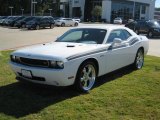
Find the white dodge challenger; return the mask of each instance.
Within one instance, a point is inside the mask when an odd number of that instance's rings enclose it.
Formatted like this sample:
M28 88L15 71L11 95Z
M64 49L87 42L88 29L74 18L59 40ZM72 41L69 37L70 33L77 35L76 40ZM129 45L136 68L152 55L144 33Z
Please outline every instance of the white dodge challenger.
M139 36L131 30L127 28L119 26L91 26L89 27L80 27L71 29L65 33L54 42L28 47L18 50L12 53L10 57L11 59L10 63L11 67L15 73L17 80L28 81L36 83L52 85L57 86L66 86L73 85L79 90L83 92L89 91L94 85L96 78L105 74L126 66L131 65L136 69L142 69L144 62L144 56L147 52L149 48L149 44L148 39L144 36Z

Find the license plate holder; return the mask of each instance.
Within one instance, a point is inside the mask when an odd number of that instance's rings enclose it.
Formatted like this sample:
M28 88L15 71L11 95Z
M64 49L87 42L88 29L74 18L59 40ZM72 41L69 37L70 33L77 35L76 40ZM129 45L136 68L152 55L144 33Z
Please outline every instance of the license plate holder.
M26 70L22 69L21 72L23 77L30 78L31 80L32 76L32 72L30 70Z

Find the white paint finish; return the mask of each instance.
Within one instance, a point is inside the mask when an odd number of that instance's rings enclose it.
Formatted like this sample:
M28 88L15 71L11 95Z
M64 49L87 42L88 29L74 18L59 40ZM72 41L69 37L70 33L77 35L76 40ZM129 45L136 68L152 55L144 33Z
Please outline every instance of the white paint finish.
M31 71L34 76L41 77L43 77L47 80L44 82L34 81L27 79L25 79L37 83L46 84L60 86L66 86L71 85L74 83L77 72L79 67L82 62L89 58L93 58L97 60L99 65L99 72L98 76L100 76L112 71L133 63L137 51L139 47L143 46L145 54L147 53L148 49L148 39L145 37L136 35L134 32L127 28L120 26L88 26L84 27L78 27L82 29L85 28L107 29L107 34L105 39L104 40L103 44L94 44L74 43L58 43L60 42L50 44L33 46L16 51L11 54L14 55L21 57L25 57L33 59L49 60L62 61L64 62L64 69L55 69L43 68L31 67L11 62L11 66L15 73L20 72L21 74L21 69L23 69ZM125 29L134 37L138 37L136 38L140 40L136 43L130 47L127 43L123 48L107 49L109 48L111 44L106 44L107 38L112 30L116 30L114 29ZM94 51L98 51L103 49L103 51L99 52L95 52L91 54L84 55L82 54L90 53ZM68 45L66 44L70 44L76 46L74 47L69 47L71 48L65 47ZM130 42L131 38L130 38L126 41L122 42L122 44ZM68 57L72 58L72 56L76 56L76 58L68 60L67 59ZM72 76L74 76L74 78L70 79L67 78ZM76 29L78 28L74 28L72 29Z

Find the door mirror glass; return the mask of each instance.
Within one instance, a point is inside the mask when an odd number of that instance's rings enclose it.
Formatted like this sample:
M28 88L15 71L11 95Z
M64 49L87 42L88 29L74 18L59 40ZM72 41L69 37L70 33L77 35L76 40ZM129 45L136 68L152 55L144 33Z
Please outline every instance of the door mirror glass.
M118 45L116 44L121 44L122 42L123 41L119 38L114 38L112 45L113 46Z

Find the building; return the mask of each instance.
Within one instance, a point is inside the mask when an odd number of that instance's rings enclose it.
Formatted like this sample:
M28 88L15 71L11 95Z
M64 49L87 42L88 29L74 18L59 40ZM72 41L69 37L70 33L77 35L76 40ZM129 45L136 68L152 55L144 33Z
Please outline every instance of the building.
M160 11L155 11L154 14L154 19L159 20L160 20Z
M121 17L126 20L129 19L152 19L154 18L155 0L62 0L69 3L69 10L68 8L69 17L80 17L85 21L90 20L93 18L92 14L91 14L94 7L97 6L97 5L102 7L102 12L101 19L105 19L106 21L111 22L117 17Z

